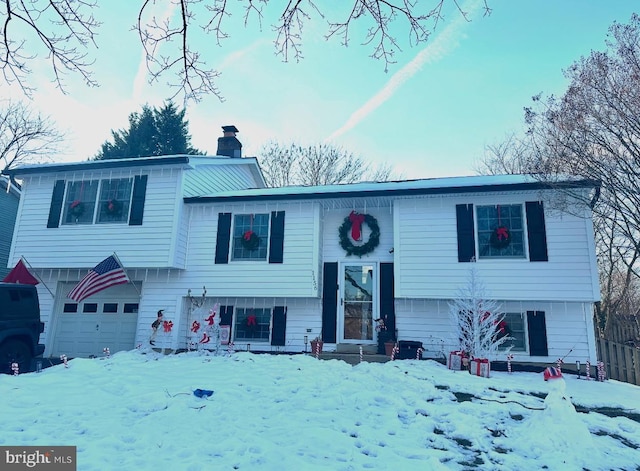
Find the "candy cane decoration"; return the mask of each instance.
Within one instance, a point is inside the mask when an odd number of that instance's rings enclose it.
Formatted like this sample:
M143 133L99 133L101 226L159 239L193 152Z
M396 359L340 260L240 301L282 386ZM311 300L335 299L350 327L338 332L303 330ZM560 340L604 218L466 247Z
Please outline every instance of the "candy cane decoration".
M227 347L227 351L230 356L233 352L233 348L234 346L233 342L229 341Z
M590 380L590 370L591 364L589 360L587 360L586 363L586 380Z
M109 347L105 347L103 350L103 352L106 356L108 359L110 356L110 351Z
M421 348L419 348L417 349L416 360L421 360L421 356L423 352L423 349Z
M66 355L64 354L63 353L60 357L60 359L63 363L65 368L68 368L68 359Z
M361 364L363 361L363 348L361 345L359 348L359 360Z
M315 343L315 350L314 355L316 359L319 359L320 347L320 342L318 341L316 342Z
M399 348L398 348L397 344L395 344L392 351L391 357L391 361L394 361L395 359L395 355L399 352Z
M564 362L562 358L558 358L556 362L557 367L560 371L561 369L561 367Z
M511 362L514 358L513 354L508 354L506 358L507 358L507 366L508 374L510 374L512 373L512 369Z
M19 364L15 362L14 362L12 363L11 364L11 370L13 371L13 375L16 376L19 374Z
M606 375L604 367L604 363L601 361L600 360L597 364L597 371L598 381L605 381L606 377Z

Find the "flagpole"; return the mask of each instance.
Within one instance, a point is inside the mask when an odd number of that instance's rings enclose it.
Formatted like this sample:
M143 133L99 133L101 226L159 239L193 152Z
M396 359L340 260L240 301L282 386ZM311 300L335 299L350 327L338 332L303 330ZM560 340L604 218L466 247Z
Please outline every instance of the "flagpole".
M54 294L46 284L36 272L25 257L21 255L20 259L24 261L27 265L30 270L39 281L45 287L47 291L51 294L52 298L55 298Z
M117 255L116 252L113 252L113 254L119 264L125 272L126 275L126 269L121 261ZM131 279L127 273L127 279L128 277L129 281L134 287L140 297L141 297L141 293L140 291L135 284Z

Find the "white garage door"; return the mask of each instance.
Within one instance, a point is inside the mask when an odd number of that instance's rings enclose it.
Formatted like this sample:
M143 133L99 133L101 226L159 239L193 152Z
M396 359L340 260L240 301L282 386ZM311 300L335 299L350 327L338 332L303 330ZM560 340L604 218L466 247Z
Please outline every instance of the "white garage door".
M56 324L52 341L52 356L57 357L64 354L69 358L80 357L102 356L104 348L108 347L111 353L123 350L132 350L134 346L138 318L139 294L131 284L114 286L98 293L78 303L66 298L66 294L74 287L75 283L63 283L58 292L64 294L58 297L54 313Z

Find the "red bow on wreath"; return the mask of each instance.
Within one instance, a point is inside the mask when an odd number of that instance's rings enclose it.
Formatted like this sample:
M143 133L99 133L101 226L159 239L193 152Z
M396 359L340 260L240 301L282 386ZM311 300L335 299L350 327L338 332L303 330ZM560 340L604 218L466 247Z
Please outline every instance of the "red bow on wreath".
M509 236L507 227L501 226L497 228L496 227L495 234L499 241L507 240Z
M254 233L252 230L247 230L243 235L243 239L248 242L251 238Z
M255 315L249 315L247 319L247 326L256 326L257 324Z
M198 321L194 321L192 324L191 329L192 332L197 333L201 325Z
M171 332L173 326L173 322L171 321L164 321L163 324L163 328L165 333Z
M351 229L351 235L354 241L359 241L362 239L361 226L365 219L365 215L357 213L354 211L352 211L349 216L349 219L352 224Z

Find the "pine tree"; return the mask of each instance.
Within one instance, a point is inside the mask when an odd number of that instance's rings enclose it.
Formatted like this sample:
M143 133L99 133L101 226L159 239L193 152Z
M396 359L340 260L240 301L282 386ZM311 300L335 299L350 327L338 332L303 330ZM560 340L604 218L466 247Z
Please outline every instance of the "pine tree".
M499 347L511 338L506 335L502 335L498 327L505 317L496 301L488 299L484 283L480 280L475 267L470 270L467 285L459 289L457 298L449 302L450 316L455 328L455 332L460 344L460 348L473 358L490 358L494 357Z
M147 105L142 106L142 113L132 112L129 117L129 129L123 129L112 132L113 141L103 143L99 152L96 156L95 160L183 154L200 155L204 153L191 146L191 137L188 131L188 122L185 118L186 109L179 110L170 100L162 108L151 108Z

